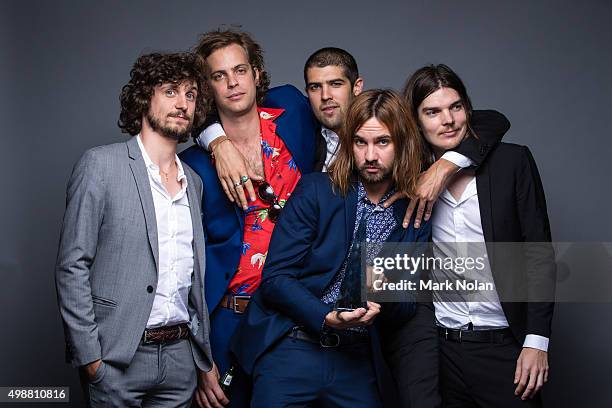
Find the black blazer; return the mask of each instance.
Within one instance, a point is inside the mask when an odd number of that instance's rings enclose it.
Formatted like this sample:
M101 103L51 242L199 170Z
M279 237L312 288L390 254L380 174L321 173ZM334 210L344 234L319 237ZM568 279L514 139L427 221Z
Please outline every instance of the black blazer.
M554 285L556 272L553 249L550 244L551 234L544 192L537 166L528 148L513 144L499 143L492 151L476 172L476 180L482 226L494 280L506 318L517 341L522 344L527 333L550 337L552 317L554 306ZM522 243L538 243L500 247L492 244L499 243L517 242Z

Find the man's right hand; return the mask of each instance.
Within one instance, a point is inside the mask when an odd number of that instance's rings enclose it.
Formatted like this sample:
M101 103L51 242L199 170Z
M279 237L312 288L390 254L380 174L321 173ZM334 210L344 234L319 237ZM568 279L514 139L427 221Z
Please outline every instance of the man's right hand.
M368 301L367 303L368 309L362 308L358 308L352 311L338 311L334 310L328 313L325 318L325 324L330 327L341 330L353 327L371 325L374 321L375 317L380 313L380 304Z
M101 359L98 359L93 362L88 364L84 366L84 370L86 374L89 381L93 380L97 371L101 364Z
M229 403L229 400L224 393L219 384L220 375L217 366L213 363L212 370L205 372L198 370L198 386L195 393L195 398L197 403L200 408L221 408Z
M225 193L230 201L236 203L241 206L244 210L248 210L248 204L245 189L251 201L256 199L255 192L251 180L262 180L261 177L257 176L248 163L242 154L233 144L229 139L214 146L212 152L215 158L215 165L220 182ZM241 184L241 176L248 176L249 180Z

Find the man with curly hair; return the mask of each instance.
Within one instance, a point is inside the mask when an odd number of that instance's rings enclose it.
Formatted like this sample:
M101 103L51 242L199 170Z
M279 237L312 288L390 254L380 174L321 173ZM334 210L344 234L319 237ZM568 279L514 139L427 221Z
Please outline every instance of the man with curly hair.
M207 306L203 297L204 257L204 239L200 209L202 183L195 173L176 156L177 144L187 140L193 126L202 124L205 109L199 60L192 54L154 54L139 57L132 69L129 82L122 88L119 127L132 136L128 141L94 148L87 151L75 165L68 185L66 206L55 273L59 307L65 330L68 362L79 369L87 403L91 407L158 406L189 407L197 384L197 372L211 371L212 359L208 337L209 327Z
M315 123L307 101L295 87L285 86L279 89L281 104L263 109L260 105L268 89L270 81L264 66L262 49L249 34L235 30L218 30L203 34L195 50L204 64L205 84L212 108L224 127L226 136L215 141L216 146L230 141L246 158L253 170L252 174L243 174L229 183L218 178L213 155L198 146L194 146L181 153L181 158L199 174L205 186L205 196L202 203L204 222L206 229L206 297L211 315L211 344L214 360L213 370L200 378L201 386L195 397L202 406L249 406L250 384L237 366L233 370L233 379L228 396L219 384L219 379L233 367L229 349L230 340L252 295L259 285L271 235L278 215L302 175L312 171L315 151L314 139ZM243 194L242 186L249 181L250 175L257 194L251 193L252 200L244 207L237 207L225 196L231 188ZM209 150L214 153L217 147L213 146Z

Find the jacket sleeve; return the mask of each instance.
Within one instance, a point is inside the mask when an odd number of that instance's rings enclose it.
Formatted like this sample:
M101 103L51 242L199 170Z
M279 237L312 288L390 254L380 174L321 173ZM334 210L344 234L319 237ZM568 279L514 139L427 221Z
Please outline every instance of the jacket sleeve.
M488 154L502 139L505 134L510 128L510 123L502 113L494 110L475 110L472 112L471 125L477 137L469 137L462 141L454 150L470 159L475 163L476 167L480 166Z
M104 211L104 182L95 150L88 150L75 165L68 184L66 205L55 271L55 276L58 301L66 338L68 357L73 366L81 366L101 358L101 349L98 337L98 329L95 319L89 278L90 270L96 253L99 229L102 223Z
M556 270L554 250L551 244L551 233L543 187L535 161L531 153L527 147L523 147L522 152L520 172L516 185L517 205L523 238L528 297L526 334L534 334L546 337L550 337L551 328L554 305Z
M325 304L301 283L299 279L305 271L305 261L311 249L312 242L316 236L316 231L319 215L316 184L311 182L306 182L302 177L283 210L277 222L270 242L268 254L262 274L262 282L260 288L262 299L269 305L280 311L297 323L304 325L308 330L314 333L320 332L326 315L332 310L331 306Z
M377 324L381 330L388 330L400 327L410 320L414 316L417 306L417 301L421 300L422 296L419 291L403 291L401 295L394 295L394 302L386 302L381 305L381 312L376 321ZM410 255L414 257L419 257L422 252L426 253L429 247L429 243L431 240L431 219L423 223L420 228L414 229L413 225L414 221L414 216L409 228L413 229L413 234L406 234L414 240L404 242L398 246L399 250L383 254L386 257L394 257L396 254L401 253L407 249L413 251ZM421 269L412 276L410 272L392 273L395 271L385 271L385 277L388 277L390 282L400 282L404 279L418 283L423 278L426 272ZM404 297L403 302L402 300L399 296Z

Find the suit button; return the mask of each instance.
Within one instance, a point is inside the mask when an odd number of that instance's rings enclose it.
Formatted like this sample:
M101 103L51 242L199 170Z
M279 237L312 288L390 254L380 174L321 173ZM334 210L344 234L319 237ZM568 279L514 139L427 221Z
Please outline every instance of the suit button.
M150 284L148 287L147 285L147 291L148 293L152 293L153 292L153 288Z

